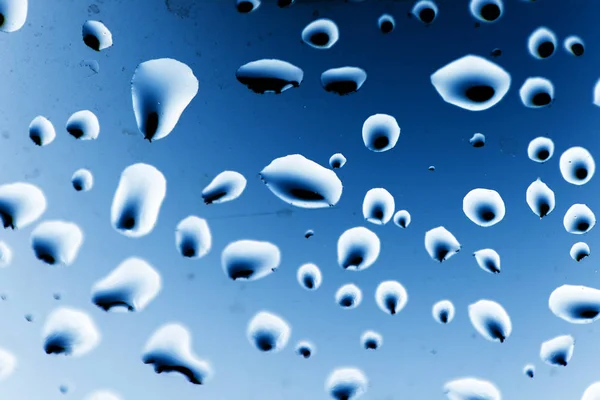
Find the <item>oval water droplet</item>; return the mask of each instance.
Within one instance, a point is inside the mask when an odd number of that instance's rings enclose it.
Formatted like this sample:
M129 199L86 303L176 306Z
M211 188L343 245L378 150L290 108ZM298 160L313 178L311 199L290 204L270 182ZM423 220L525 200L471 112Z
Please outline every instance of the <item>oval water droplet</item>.
M192 337L188 329L184 326L178 323L169 323L160 327L151 335L146 344L142 354L142 360L144 364L149 364L153 366L156 373L171 372L178 373L186 377L189 382L196 385L204 385L212 378L214 374L211 363L196 356L192 350Z
M595 216L591 209L586 204L573 204L567 211L563 219L563 224L567 232L573 234L584 234L590 231L595 226L596 220Z
M165 58L146 61L139 64L134 73L131 83L132 102L137 125L144 138L150 141L162 139L171 133L179 121L183 113L197 94L199 86L198 80L189 66L177 60Z
M425 238L425 248L432 259L441 263L441 262L446 261L460 251L462 246L461 245L452 233L442 226L426 231Z
M335 294L335 300L337 304L341 307L345 309L353 309L357 307L361 304L363 296L361 291L359 287L354 284L345 284L338 289Z
M497 22L502 16L504 11L504 7L503 0L471 0L469 5L469 9L472 16L480 22L489 23Z
M529 53L535 58L540 59L546 59L554 55L557 47L557 37L551 30L545 27L539 27L529 36L527 44Z
M36 146L45 146L51 143L55 140L56 136L56 132L54 126L50 120L43 116L36 116L31 122L29 126L29 136Z
M77 357L85 355L97 347L101 339L100 333L96 325L90 316L86 313L80 310L68 307L59 307L50 313L46 319L42 333L44 351L49 354L63 355Z
M355 227L347 230L340 235L337 244L337 251L338 265L346 270L359 271L364 270L372 266L376 261L379 256L381 248L380 240L377 235L368 229L363 227Z
M545 363L551 366L567 366L573 354L575 342L574 338L570 335L561 335L545 341L541 344L540 353L540 359Z
M139 312L145 309L156 297L160 293L162 285L162 280L160 274L149 263L142 259L135 257L130 257L123 261L112 271L106 276L102 278L93 285L91 293L92 302L97 306L105 311L118 311Z
M303 30L301 34L303 42L315 49L328 49L335 45L339 39L339 29L335 22L329 19L322 18L309 23Z
M321 83L324 90L342 96L357 92L363 85L367 78L367 73L361 68L350 66L344 66L346 67L332 68L325 71L321 74Z
M555 209L555 193L539 178L530 184L526 192L526 201L533 213L540 217L540 219L549 215Z
M272 193L285 202L300 208L325 208L335 206L342 196L343 184L334 172L299 154L294 154L275 159L260 172L260 177Z
M510 335L512 331L512 325L510 317L502 306L496 302L489 300L480 300L475 303L469 305L468 312L470 320L473 326L481 336L490 341L503 343Z
M299 267L297 271L297 280L301 287L307 290L312 291L317 290L321 286L322 280L322 274L320 270L317 265L311 263L307 263Z
M84 240L83 232L77 224L70 222L58 220L49 220L41 223L31 232L30 239L32 249L37 259L51 266L68 266L74 263Z
M474 252L474 256L479 267L483 270L490 273L495 274L499 274L501 271L501 262L499 254L495 250L487 248L489 249L482 249Z
M561 155L559 164L561 174L566 181L574 185L583 185L590 181L595 173L595 162L593 157L588 150L582 147L571 147Z
M401 130L395 118L392 116L385 114L374 114L367 118L364 123L362 129L362 136L365 147L370 150L376 152L384 152L392 149L397 145Z
M238 240L227 245L223 251L221 257L221 262L223 270L228 277L233 280L243 280L254 281L265 277L273 272L279 267L281 256L279 248L275 245L269 242L252 240Z
M82 168L75 171L71 178L71 182L73 187L76 191L81 191L85 192L89 191L93 188L94 180L91 171Z
M153 230L158 220L160 209L166 195L166 180L163 174L153 166L141 163L137 163L125 168L121 175L118 186L114 195L111 210L111 222L114 229L125 236L137 238L147 235Z
M539 163L543 163L549 160L553 156L555 147L554 142L550 138L544 137L537 137L530 142L528 146L528 156L531 160Z
M284 349L288 343L291 333L291 328L288 322L273 313L265 311L256 313L249 323L247 329L247 338L252 345L262 352L268 352L275 353Z
M430 78L433 86L445 102L470 111L481 111L489 109L502 100L510 88L511 82L511 75L498 65L478 56L472 55L467 55L450 63L433 73Z
M502 221L505 215L505 205L502 198L499 193L494 190L488 189L478 188L470 191L463 199L463 211L467 217L474 223L479 226L486 227L492 226Z
M529 108L542 108L550 105L554 100L555 92L553 83L548 79L540 77L530 77L524 82L519 91L520 98L523 105Z
M205 204L217 204L232 201L240 197L246 188L247 182L243 175L234 171L223 171L214 178L202 191L202 197Z
M198 259L203 257L208 254L212 247L212 236L207 220L191 215L180 221L176 228L175 235L175 241L176 247L181 255L187 258Z
M69 134L76 139L81 140L95 140L98 138L100 131L100 125L97 116L89 110L82 110L72 114L67 121L66 125L66 129Z
M450 323L454 319L455 313L455 308L452 302L448 300L441 300L433 305L432 310L432 315L435 321L441 324L446 324Z
M247 63L237 69L236 76L237 80L255 93L262 94L269 93L280 94L291 88L299 87L303 80L304 72L298 67L288 62L276 59L262 59Z
M388 280L380 283L377 287L375 294L375 299L378 306L383 312L391 315L395 315L403 310L408 301L408 293L402 284L396 281Z
M113 41L112 34L105 24L99 21L92 20L88 20L83 24L82 31L82 35L84 43L90 48L96 51L100 51L110 47L113 45Z
M369 385L368 379L362 370L354 367L341 367L333 370L325 381L325 391L330 398L334 400L357 400L367 393Z

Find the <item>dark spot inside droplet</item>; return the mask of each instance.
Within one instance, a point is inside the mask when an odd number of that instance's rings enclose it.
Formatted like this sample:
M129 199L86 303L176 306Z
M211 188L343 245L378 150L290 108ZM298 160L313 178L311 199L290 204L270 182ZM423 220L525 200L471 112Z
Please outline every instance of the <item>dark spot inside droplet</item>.
M555 50L555 46L552 42L548 41L542 43L538 46L537 50L539 57L543 58L547 58L551 56L554 52Z
M387 136L381 135L382 136L377 136L373 142L373 148L377 150L381 150L386 148L389 144L389 139Z
M540 107L545 106L551 103L552 99L549 93L541 92L543 93L538 93L533 96L532 100L532 104L535 106Z
M350 80L338 80L328 83L324 88L327 92L331 92L343 96L358 91L358 86L356 81Z
M449 318L448 313L447 311L442 311L440 314L440 321L445 324L446 323L447 323Z
M340 168L341 164L339 161L335 161L333 162L332 162L331 166L333 169L337 169Z
M465 92L465 96L471 101L478 103L483 103L490 100L495 94L495 89L488 85L474 85L468 88L467 88Z
M7 212L3 210L0 210L0 218L2 221L3 226L6 230L6 228L10 228L14 230L15 228L12 215Z
M324 200L324 197L320 194L313 191L308 190L301 188L294 188L289 191L292 196L304 201L320 201Z
M311 351L309 349L305 348L301 348L299 351L300 355L301 355L305 358L309 358L311 355Z
M116 299L115 295L109 294L102 294L94 297L92 300L94 304L105 311L109 311L113 308L117 308L119 307L126 308L130 312L136 311L133 306L121 299Z
M580 252L576 254L576 261L578 262L582 260L588 256L587 252Z
M354 304L354 300L353 298L349 296L346 296L342 298L340 302L340 305L344 307L349 307L353 305Z
M83 187L82 185L81 182L76 180L76 181L73 182L73 186L76 191L80 191L84 188Z
M496 322L490 322L488 326L488 333L489 331L491 337L497 339L502 343L504 342L506 338L504 333L504 329Z
M54 265L56 262L55 258L51 255L47 253L43 252L45 253L40 253L36 254L38 259L50 265Z
M83 40L86 45L92 49L96 51L100 51L100 42L98 38L94 35L90 34L84 36Z
M363 262L364 260L363 256L358 254L356 254L350 256L345 264L345 269L352 267L358 268Z
M318 46L326 46L330 41L330 37L328 33L324 32L317 32L310 36L309 40L313 45Z
M527 374L528 377L533 378L534 374L532 370L528 370L526 374Z
M547 216L550 210L550 205L546 203L544 203L539 206L540 219L546 216Z
M335 400L350 400L351 398L354 394L352 389L345 387L338 387L334 389L333 390L331 394L332 396Z
M238 269L234 268L232 270L230 274L231 279L235 280L240 279L248 279L253 275L255 271L251 269L243 268L243 267Z
M494 220L496 216L495 212L492 210L488 209L484 209L480 211L480 213L481 219L485 222L490 222Z
M146 118L145 125L143 130L144 134L144 138L147 140L152 141L153 138L157 131L159 122L159 118L158 113L154 112L149 112Z
M385 34L392 32L394 29L394 25L391 21L387 20L381 23L380 28L381 32Z
M181 249L182 255L189 258L194 257L196 254L196 246L192 243L187 241L183 243L182 242Z
M4 15L0 13L0 27L4 25L5 19Z
M576 44L571 45L571 50L575 56L580 56L584 54L584 48L583 44L579 43L574 43Z
M385 306L388 311L389 309L389 311L391 315L395 315L396 312L397 302L395 298L391 296L388 296L385 300Z
M481 140L475 140L472 145L473 147L478 148L484 147L485 142Z
M203 196L203 201L204 199L205 204L209 205L226 196L227 195L227 191L222 191L214 193L210 193L207 195Z
M501 272L501 271L497 266L492 260L487 260L485 263L486 268L491 272L495 274L497 274Z
M538 159L543 161L549 158L550 154L549 150L545 149L544 149L537 152L537 157Z
M236 75L238 81L246 86L255 93L260 94L271 93L280 94L291 86L294 87L299 87L300 83L297 81L292 81L271 77L260 77Z
M565 354L556 354L549 360L554 364L555 364L563 366L567 366L567 362L565 356Z
M78 139L85 135L84 134L83 130L76 127L68 127L67 129L68 133L76 139Z
M435 259L440 262L443 262L446 257L449 253L451 251L445 247L437 247L435 251Z
M248 1L242 1L237 4L237 9L239 13L247 13L251 12L254 8L254 6L252 2Z
M256 343L257 347L262 351L269 351L273 349L273 341L271 337L264 335L257 337Z
M49 344L45 346L45 350L46 354L61 354L65 352L66 348L63 346L59 344Z
M573 314L578 317L580 318L587 319L592 319L596 317L600 314L600 310L587 307L581 307L578 309L573 310Z
M38 146L40 146L42 145L42 141L40 135L36 134L31 134L33 135L30 135L31 140Z
M576 178L582 180L588 177L588 172L587 168L581 167L580 167L575 170L575 174Z
M310 289L314 288L314 280L312 277L308 276L306 276L305 278L304 276L303 282L306 288Z
M189 368L179 365L170 365L162 362L162 361L150 358L144 360L144 364L154 364L154 369L157 374L160 374L164 372L170 373L171 372L177 372L183 375L187 378L189 382L198 385L203 385L202 381L197 378L193 372Z
M406 228L407 224L407 222L405 218L401 218L399 221L399 225L403 228Z
M367 340L365 343L365 348L368 349L377 349L377 342L374 340Z
M313 233L311 232L309 232L305 234L305 238L307 238L307 239L313 236Z
M293 0L278 0L278 2L277 3L280 8L283 8L291 6L293 2Z
M24 316L26 317L25 318L28 322L32 322L34 317L32 316L34 315L28 314Z
M577 223L576 228L578 231L583 232L588 230L590 226L590 224L586 221L581 221Z
M494 49L493 49L490 54L493 57L498 57L502 55L502 50L498 48Z
M485 21L492 22L499 18L501 14L501 12L500 7L496 4L490 4L490 3L485 5L481 8L480 13L481 16Z
M372 217L373 219L381 221L384 217L384 213L382 209L380 208L376 208L378 209L373 210Z
M431 7L427 7L422 9L419 13L419 19L423 22L427 24L431 23L434 20L435 16L435 12Z

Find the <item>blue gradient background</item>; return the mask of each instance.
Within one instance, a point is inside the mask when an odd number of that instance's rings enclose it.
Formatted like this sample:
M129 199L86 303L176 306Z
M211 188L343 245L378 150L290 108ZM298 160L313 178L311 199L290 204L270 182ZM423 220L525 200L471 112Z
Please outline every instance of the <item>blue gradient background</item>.
M583 237L566 234L561 219L571 204L581 202L598 211L598 176L582 188L567 184L560 175L557 159L566 148L580 144L598 155L598 110L592 103L593 86L598 76L598 3L545 0L534 3L506 0L504 16L498 23L476 29L464 1L439 1L440 15L430 28L406 16L413 3L370 0L357 4L323 0L298 3L289 9L280 9L269 0L251 15L237 14L232 0L170 0L171 12L163 0L96 0L96 7L79 0L31 0L27 24L17 33L0 35L2 91L0 98L0 183L26 180L43 188L49 205L43 219L68 219L81 225L86 239L74 266L54 269L36 260L29 246L30 229L0 232L14 252L13 265L0 271L0 289L8 298L0 303L0 345L19 357L16 373L0 384L0 399L43 399L82 398L95 389L110 388L127 399L292 400L326 399L323 382L334 367L360 366L372 382L364 400L445 399L441 386L449 379L472 375L495 382L506 400L579 399L585 388L600 377L597 366L600 350L596 325L569 325L549 312L546 300L553 289L565 283L597 286L596 251L598 227ZM169 56L190 65L200 82L199 92L170 136L150 144L138 133L131 104L130 79L139 62ZM272 159L297 152L324 165L334 152L343 152L349 163L338 173L344 184L343 198L334 209L306 210L290 207L269 192L257 175ZM469 112L444 103L429 82L431 72L468 53L486 56L497 46L504 52L496 61L513 75L511 90L498 105L484 112ZM120 235L110 226L110 206L122 169L135 162L151 163L167 176L167 196L154 232L137 240ZM162 273L164 290L144 312L108 315L90 303L90 286L129 256L142 256ZM157 375L139 359L145 342L159 325L179 321L191 329L195 354L211 361L217 375L207 386L194 386L181 376ZM87 310L102 330L102 342L96 350L79 359L48 356L42 350L41 328L47 314L60 304ZM271 240L281 248L283 262L278 272L254 283L228 281L220 266L220 251L231 241L241 239ZM279 96L254 94L235 80L235 71L241 64L263 58L281 58L302 67L306 75L302 85ZM355 226L367 226L379 235L383 248L377 264L363 272L343 271L336 263L336 242L342 231ZM264 308L280 315L292 324L292 340L281 354L262 354L248 343L245 332L250 317ZM483 297L500 302L513 318L513 334L504 344L490 343L476 334L468 319L467 306ZM391 224L381 227L362 221L362 196L372 187L386 187L395 197L397 208L410 210L414 221L406 231ZM174 245L175 224L191 213L207 219L214 236L210 255L195 262L181 258ZM476 187L496 189L503 196L507 211L505 219L493 228L480 228L468 220L461 211L464 194ZM395 115L403 131L395 150L373 154L362 145L361 123L373 113ZM248 180L247 190L237 202L205 206L199 194L215 175L226 169L240 171ZM323 91L318 77L323 70L346 65L364 67L369 77L360 92L343 98ZM329 51L318 51L300 43L300 31L314 19L314 11L339 23L341 40ZM461 253L441 265L431 260L424 248L424 232L441 224L451 231L463 245ZM524 108L517 90L528 76L545 76L556 84L556 102L541 111ZM566 369L552 369L539 361L540 342L560 334L573 334L576 339L574 356ZM394 318L378 310L373 295L380 280L398 279L410 293L407 307ZM550 216L540 221L525 203L525 188L539 176L557 193L557 207ZM100 118L101 134L94 142L74 141L63 128L68 116L81 109L92 109ZM562 45L550 60L534 60L526 51L527 36L542 24L554 30ZM115 46L99 54L83 45L80 26L89 18L103 20L113 33ZM38 113L47 116L57 127L57 140L49 146L37 149L28 138L27 126ZM543 134L556 141L555 157L542 166L529 160L526 153L528 141ZM324 285L314 293L305 292L296 282L296 269L307 261L321 266ZM364 301L356 310L344 311L333 302L336 288L352 281L363 289ZM495 276L480 271L471 252L488 246L497 250L502 258L502 274ZM431 305L447 297L458 308L455 320L448 326L438 325L431 317ZM84 166L95 174L95 188L89 193L76 193L69 182L73 171ZM384 346L377 352L365 352L358 343L361 332L371 328L384 335ZM586 54L578 59L564 52L561 39L576 33L586 41ZM579 264L569 258L570 246L581 239L591 244L592 256ZM386 37L377 30L377 17L385 11L395 15L398 27ZM294 344L304 338L316 343L317 354L307 361L294 354ZM473 149L467 140L477 131L487 136L485 148ZM537 377L530 381L521 372L528 361L537 364ZM82 60L97 60L101 66L98 75L81 65ZM66 397L58 389L62 383L72 387ZM311 227L316 235L307 241L302 234ZM24 319L27 312L35 315L32 324ZM53 292L63 293L60 301L52 299Z

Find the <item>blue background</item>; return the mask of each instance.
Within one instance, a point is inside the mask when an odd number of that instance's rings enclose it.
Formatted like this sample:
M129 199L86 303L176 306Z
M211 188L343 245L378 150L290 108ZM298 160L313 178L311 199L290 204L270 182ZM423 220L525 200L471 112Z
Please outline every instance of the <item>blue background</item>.
M600 349L596 325L570 325L554 316L546 306L551 291L564 283L597 286L596 253L599 227L582 237L566 233L561 221L572 203L584 203L598 211L598 176L581 188L564 182L557 167L560 154L570 146L583 145L593 154L599 154L598 110L592 103L593 87L598 77L598 3L545 0L533 3L507 0L501 21L475 29L466 1L439 1L440 16L429 28L406 16L413 3L369 0L356 4L333 1L301 1L285 10L268 1L250 15L238 15L232 0L95 0L31 0L27 24L18 32L0 35L2 90L0 98L0 183L28 181L44 189L49 205L43 219L66 219L80 224L86 239L74 266L51 268L36 260L28 242L31 226L21 231L1 231L0 235L14 250L13 265L0 271L0 289L8 298L0 304L0 345L19 357L16 373L0 384L0 399L43 399L82 398L95 389L108 388L128 399L292 400L327 399L323 383L334 367L360 366L372 382L366 400L444 399L442 385L450 379L472 375L495 382L506 400L578 399L588 385L600 378L597 366ZM131 104L130 80L138 63L165 56L187 63L201 82L199 92L170 136L150 144L138 133ZM342 152L349 161L338 173L344 184L343 198L334 209L304 210L289 206L274 196L258 178L258 172L275 158L297 152L324 165L335 152ZM484 112L469 112L443 102L428 80L431 73L455 59L471 53L487 57L496 46L504 51L495 61L512 74L512 87L501 103ZM122 169L135 162L151 163L167 177L167 194L155 231L140 239L128 239L110 227L110 206ZM90 302L90 286L129 256L142 256L159 270L164 280L163 291L143 313L106 314ZM195 354L212 362L216 375L207 386L194 386L180 376L157 375L141 361L142 348L155 329L167 322L181 322L191 329ZM49 356L42 349L41 328L46 315L60 304L87 310L102 330L102 342L96 350L79 359ZM228 281L220 266L220 251L230 242L241 238L276 242L282 253L281 269L264 279L247 283ZM302 85L281 95L256 95L235 80L235 70L242 64L262 58L280 58L301 67L306 74ZM343 271L336 263L336 243L340 233L353 226L367 226L379 235L383 248L376 264L364 272ZM292 339L282 354L262 354L248 343L245 332L250 317L263 308L280 315L292 324ZM485 297L500 302L512 317L513 335L502 345L479 337L468 320L467 305ZM178 222L191 213L207 219L214 237L211 254L197 261L185 260L176 252L174 230ZM373 187L386 187L395 197L397 208L410 210L413 222L405 231L391 224L381 227L362 221L363 195ZM506 202L506 219L489 229L476 226L462 213L462 198L477 186L497 190ZM365 119L376 112L395 115L402 130L397 146L386 153L369 152L362 143L361 128ZM200 193L215 175L226 169L242 172L249 181L242 198L227 204L204 206ZM347 64L367 70L368 78L360 92L342 98L320 88L320 72ZM299 32L315 18L314 11L337 22L341 40L327 52L302 45ZM463 245L463 251L442 265L431 260L424 248L424 232L441 224L451 231ZM534 111L521 105L517 89L529 76L543 76L555 82L556 100L551 107ZM539 361L540 343L562 333L576 337L574 356L566 369L553 369ZM401 281L410 296L405 310L393 317L378 310L373 294L379 282L390 279ZM63 128L68 116L81 109L90 109L98 115L102 129L96 142L75 141ZM541 221L525 203L525 188L539 176L557 193L555 212ZM562 43L555 56L542 62L527 53L527 36L542 24L555 31ZM87 19L102 19L113 33L114 47L98 54L83 45L80 28ZM58 136L53 144L39 149L28 139L27 126L40 113L54 122ZM307 261L319 265L325 278L322 287L314 293L305 292L296 282L296 269ZM352 281L362 288L365 300L356 310L345 311L333 302L338 286ZM527 159L527 144L538 135L554 139L557 153L544 165ZM500 252L503 272L494 276L479 269L471 252L488 246ZM455 321L444 327L431 317L432 304L447 297L457 308ZM84 166L95 174L95 188L89 193L75 193L69 181L74 171ZM379 351L368 352L359 345L360 334L369 328L382 333L385 342ZM586 40L586 54L579 59L563 51L562 39L574 33ZM589 243L593 255L578 265L568 256L571 245L581 239ZM308 338L317 345L317 355L306 361L293 352L296 341ZM396 31L384 37L377 29L377 18L385 11L396 16ZM487 135L485 148L472 148L467 140L477 131ZM522 367L532 361L538 368L534 381L523 376ZM101 69L96 75L81 61L98 60ZM66 396L58 390L62 383L72 387ZM302 235L310 227L316 235L308 240ZM26 322L26 313L34 314L34 322Z

